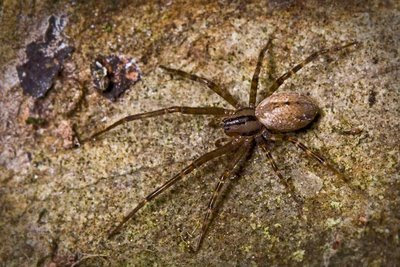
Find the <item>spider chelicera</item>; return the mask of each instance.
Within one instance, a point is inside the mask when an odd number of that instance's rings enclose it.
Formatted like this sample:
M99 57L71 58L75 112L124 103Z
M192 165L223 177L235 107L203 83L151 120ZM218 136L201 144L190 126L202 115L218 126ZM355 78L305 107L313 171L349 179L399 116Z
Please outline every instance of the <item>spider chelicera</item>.
M122 124L130 121L159 116L171 113L177 113L195 115L211 115L224 117L222 121L225 134L230 137L230 141L212 151L208 152L196 159L192 163L149 194L130 211L115 228L110 230L109 238L118 233L126 222L130 219L147 203L152 200L187 175L207 162L226 154L231 154L232 158L219 180L209 201L201 230L201 234L194 251L198 250L209 227L216 204L224 184L233 174L248 153L258 144L263 150L276 175L279 179L296 199L295 188L291 179L285 179L280 172L269 150L268 142L288 141L304 151L306 155L313 158L339 175L342 175L320 155L310 149L292 136L285 134L303 128L313 121L319 111L317 105L307 96L295 93L274 93L284 81L300 70L304 66L321 55L338 51L358 43L354 42L343 45L321 50L313 53L300 63L274 81L268 90L269 96L256 105L257 90L260 70L265 53L271 46L271 38L260 52L252 79L249 97L248 107L243 107L227 90L208 79L179 70L163 66L159 66L168 73L201 83L216 93L236 109L228 109L216 107L197 107L175 106L154 111L127 116L121 119L86 139L88 141Z

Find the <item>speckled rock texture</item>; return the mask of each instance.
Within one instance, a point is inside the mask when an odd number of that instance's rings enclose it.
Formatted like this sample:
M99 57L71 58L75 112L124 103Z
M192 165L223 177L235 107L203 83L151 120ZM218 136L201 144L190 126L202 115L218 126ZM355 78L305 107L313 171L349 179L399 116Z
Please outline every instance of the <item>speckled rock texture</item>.
M50 0L22 1L5 0L0 2L0 258L3 266L265 266L398 266L400 259L400 137L400 61L400 2L395 0L313 1L270 0L266 1L54 1ZM301 206L296 203L274 173L263 152L257 148L229 187L199 252L193 255L185 245L198 236L208 200L230 156L220 158L193 173L145 207L110 241L106 233L148 193L178 172L198 156L215 148L217 140L224 136L219 119L208 116L186 116L175 114L125 124L78 148L73 148L77 138L84 138L127 115L175 105L230 107L220 97L202 85L169 75L159 68L161 64L205 76L224 86L244 104L247 99L258 52L273 37L273 47L266 55L261 73L259 102L264 98L272 81L313 52L327 47L358 41L359 45L338 53L321 56L280 87L278 92L296 92L306 94L318 104L322 113L311 126L294 135L333 162L348 178L347 183L288 142L271 143L271 151L284 177L292 178L297 192L305 199ZM63 65L63 69L53 87L42 100L24 95L15 68L21 63L26 45L44 34L48 17L66 15L67 23L64 32L75 51ZM142 80L130 88L117 101L112 102L98 93L91 82L90 65L98 54L133 57L142 71Z

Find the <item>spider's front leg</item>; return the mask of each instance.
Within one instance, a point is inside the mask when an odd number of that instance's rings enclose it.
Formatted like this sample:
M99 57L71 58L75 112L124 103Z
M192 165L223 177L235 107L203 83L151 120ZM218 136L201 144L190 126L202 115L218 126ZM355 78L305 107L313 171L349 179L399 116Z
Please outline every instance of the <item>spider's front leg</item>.
M259 76L264 56L267 50L269 50L272 44L272 39L269 39L267 43L262 49L259 54L255 71L252 78L250 91L249 96L249 107L254 107L256 103L257 93L258 84L259 80Z
M147 118L159 116L171 113L177 113L193 115L205 115L224 116L228 116L234 114L234 110L227 109L215 107L192 107L176 106L166 108L154 111L137 114L127 116L117 121L100 131L81 141L81 145L82 144L99 136L106 132L107 132L114 128L127 122Z
M208 79L180 70L171 68L162 65L159 67L170 73L190 80L198 82L205 85L221 97L231 105L237 109L241 108L241 106L237 99L232 95L230 94L228 90Z

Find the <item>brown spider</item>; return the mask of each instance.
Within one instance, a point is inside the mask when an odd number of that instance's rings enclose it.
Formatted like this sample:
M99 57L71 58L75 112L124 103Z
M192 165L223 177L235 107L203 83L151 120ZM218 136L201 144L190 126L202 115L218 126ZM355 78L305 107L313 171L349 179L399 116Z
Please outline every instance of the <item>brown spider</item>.
M295 198L295 189L291 179L284 179L279 170L267 146L268 142L283 141L289 141L302 150L308 155L338 174L341 174L320 155L310 149L293 137L285 134L303 128L311 122L319 112L317 105L307 96L295 93L279 93L273 94L285 80L289 78L303 67L321 55L341 50L358 43L354 42L343 45L321 50L313 53L300 63L274 81L268 91L270 95L256 106L256 100L259 75L265 53L271 47L271 39L260 52L251 84L248 107L244 107L224 88L209 80L183 71L163 66L160 67L169 73L179 76L204 84L233 106L235 110L213 107L193 107L175 106L154 111L128 116L119 120L102 130L94 134L86 140L92 139L126 122L173 113L178 113L196 115L208 115L223 116L223 128L226 134L232 139L227 143L203 155L196 159L179 173L157 188L138 203L136 207L127 214L118 225L109 232L109 238L119 232L125 223L137 213L143 206L180 180L186 175L207 162L226 154L232 154L232 159L221 176L208 205L201 231L201 236L194 251L199 249L207 231L216 207L216 203L225 182L234 172L251 149L256 145L260 145L267 157L275 173Z

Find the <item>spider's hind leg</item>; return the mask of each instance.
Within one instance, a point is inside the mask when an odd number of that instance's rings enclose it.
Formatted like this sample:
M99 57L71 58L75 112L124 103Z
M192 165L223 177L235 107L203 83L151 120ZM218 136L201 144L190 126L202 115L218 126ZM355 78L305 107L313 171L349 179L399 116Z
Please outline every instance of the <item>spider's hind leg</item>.
M287 135L275 134L274 134L269 136L270 139L276 141L288 141L292 143L306 153L307 156L314 159L319 163L323 165L329 169L346 182L348 182L348 180L343 173L336 168L332 165L322 156L318 153L312 150L302 143L296 138L292 136Z
M259 143L261 147L266 154L268 160L275 174L279 179L280 181L286 188L290 193L293 198L299 205L303 203L303 200L299 197L297 192L296 191L293 181L293 179L289 178L285 179L277 166L277 165L267 145L267 143L265 139L264 138L260 138L258 143Z
M319 51L315 52L310 55L304 60L285 73L277 79L273 83L268 90L269 95L270 95L278 89L284 82L286 80L296 73L306 65L315 60L318 56L330 53L337 52L345 48L358 44L358 42L352 42L342 46L337 46L326 49L323 49Z

